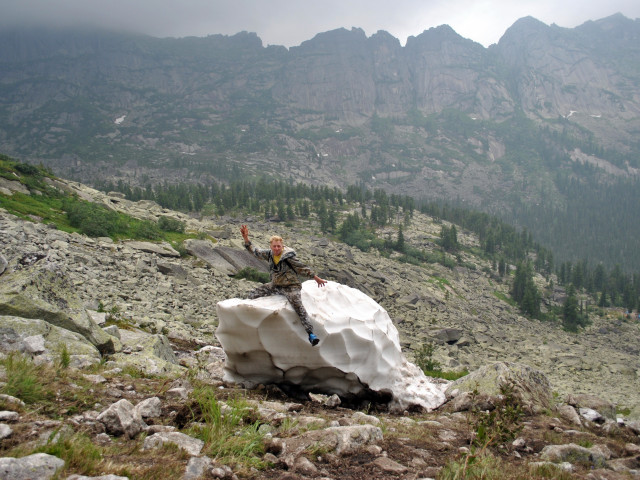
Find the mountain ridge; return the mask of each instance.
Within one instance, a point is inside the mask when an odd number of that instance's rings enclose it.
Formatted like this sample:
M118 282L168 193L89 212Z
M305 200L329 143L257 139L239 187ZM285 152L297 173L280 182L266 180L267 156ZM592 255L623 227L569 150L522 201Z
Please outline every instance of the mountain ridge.
M263 46L256 33L168 39L107 33L0 33L2 44L10 46L0 54L0 84L5 101L0 106L0 151L25 161L48 165L61 175L91 184L102 180L144 183L230 181L232 172L249 178L290 176L318 185L345 186L357 183L420 199L458 202L496 214L551 240L557 246L591 260L640 266L635 254L638 236L622 222L608 227L604 213L596 218L602 229L624 231L618 254L603 257L604 244L590 246L573 237L555 237L548 230L554 219L533 220L536 205L558 217L566 214L566 181L577 181L597 198L607 198L617 182L637 182L640 146L635 135L640 127L640 72L638 68L640 23L616 15L571 29L545 25L531 17L517 21L496 44L486 48L455 33L449 26L434 27L408 40L405 46L385 31L367 37L361 29L339 29L322 33L296 47ZM616 38L615 48L607 46L610 35ZM600 227L576 225L573 230Z

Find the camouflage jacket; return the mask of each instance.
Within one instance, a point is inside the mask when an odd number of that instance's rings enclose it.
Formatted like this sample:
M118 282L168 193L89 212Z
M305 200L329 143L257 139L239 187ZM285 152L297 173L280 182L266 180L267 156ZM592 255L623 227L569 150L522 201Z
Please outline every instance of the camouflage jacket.
M255 247L249 242L244 244L245 248L255 256L268 262L271 282L275 286L300 286L301 284L298 275L310 277L314 277L316 273L297 259L295 251L289 247L285 247L277 266L274 262L272 253L270 249L262 249Z

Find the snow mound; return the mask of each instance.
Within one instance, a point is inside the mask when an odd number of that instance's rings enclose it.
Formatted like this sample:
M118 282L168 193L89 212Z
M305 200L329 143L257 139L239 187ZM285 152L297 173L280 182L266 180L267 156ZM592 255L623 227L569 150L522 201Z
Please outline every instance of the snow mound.
M368 389L391 397L390 408L397 412L416 405L431 410L445 402L444 385L435 383L416 366L406 360L400 349L398 332L386 311L372 299L360 291L335 282L329 282L321 289L312 279L302 284L302 299L321 344L315 347L310 346L305 331L292 307L283 296L266 297L253 300L230 299L217 303L219 322L216 334L227 356L224 380L245 385L266 384L293 384L304 390L344 396L357 395Z

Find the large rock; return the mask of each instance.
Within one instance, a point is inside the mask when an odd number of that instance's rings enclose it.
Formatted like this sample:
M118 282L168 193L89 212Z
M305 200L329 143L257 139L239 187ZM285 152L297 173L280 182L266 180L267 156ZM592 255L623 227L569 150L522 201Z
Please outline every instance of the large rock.
M96 419L104 424L107 432L114 435L124 435L132 439L147 427L142 418L139 411L125 398L113 404L101 413Z
M91 364L98 364L102 358L96 347L80 334L53 325L42 320L8 316L0 316L0 351L20 351L25 353L36 354L49 361L53 361L60 357L64 347L70 355L71 365L78 367ZM42 338L43 350L33 348L33 339Z
M595 395L583 394L570 394L567 398L567 404L568 404L578 409L585 408L594 410L603 416L611 420L616 420L616 406L612 403Z
M51 324L80 334L95 346L102 353L113 353L120 346L118 340L103 331L93 320L86 310L69 279L53 264L47 262L35 260L36 263L28 267L16 269L9 273L5 271L0 287L0 315L12 316L33 319L39 319Z
M171 245L165 242L161 243L155 243L139 241L129 241L124 243L124 245L132 249L154 254L165 257L179 257L180 255Z
M552 391L550 383L543 373L523 364L504 362L498 362L491 365L484 366L457 380L449 385L445 392L448 398L454 398L464 392L472 392L476 395L498 396L508 389L528 411L534 411L551 408L552 400Z
M119 331L123 347L122 352L110 356L109 364L121 367L128 366L135 368L149 375L179 375L184 373L184 368L180 366L168 339L165 335L155 334L150 334L140 330L133 330L123 329Z
M210 240L188 239L184 241L185 250L191 255L199 259L204 261L211 266L215 270L228 275L236 274L237 269L215 251L214 245Z
M64 467L65 461L59 458L45 453L37 453L31 455L19 458L8 457L0 458L0 477L4 480L30 480L34 479L45 480L52 478L58 470Z
M444 402L445 397L438 385L431 382L417 366L407 362L401 351L398 332L386 311L372 299L358 290L333 282L319 289L314 281L306 281L302 287L302 300L310 316L315 332L321 340L317 347L311 347L307 339L307 335L292 307L282 295L251 300L231 299L217 303L219 325L216 334L227 356L224 380L245 384L293 384L304 390L344 396L362 394L370 390L390 397L390 409L399 410L418 405L430 411Z
M8 262L5 257L1 254L0 255L0 275L5 272L6 269L8 265Z
M227 247L215 247L213 243L209 240L187 239L184 243L187 252L192 255L206 262L215 270L229 275L233 275L244 268L249 267L264 272L268 271L265 263L244 249L240 249Z
M573 463L598 467L604 467L607 458L595 447L589 449L572 443L563 445L548 445L544 447L540 454L542 460L558 463L566 461Z
M345 455L352 454L367 445L375 444L383 440L383 434L381 429L375 425L364 425L341 426L309 431L297 436L283 440L284 444L282 447L283 459L288 465L292 465L297 458L311 447L317 448L340 455Z
M147 450L160 447L167 443L175 445L187 452L191 456L198 456L204 446L204 441L189 436L179 432L159 432L145 438L143 445L142 450Z

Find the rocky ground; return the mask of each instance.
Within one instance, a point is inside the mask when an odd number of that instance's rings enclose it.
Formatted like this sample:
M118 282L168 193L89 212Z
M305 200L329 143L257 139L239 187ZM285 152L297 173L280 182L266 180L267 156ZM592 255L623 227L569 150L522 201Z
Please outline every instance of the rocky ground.
M15 349L35 358L38 378L47 378L45 401L24 405L10 397L0 397L0 472L13 457L25 458L59 430L70 443L81 434L101 455L91 469L66 460L65 467L49 467L64 479L75 474L110 474L133 478L445 478L453 462L498 462L492 468L509 472L508 478L626 478L637 473L638 431L633 419L638 417L638 325L615 312L593 317L593 324L580 334L568 334L557 325L527 320L500 298L510 287L482 271L490 266L470 255L463 255L467 266L451 270L437 264L419 268L313 235L313 226L301 223L291 227L244 218L193 219L146 202L135 204L70 183L83 196L144 218L172 215L186 222L188 228L213 241L210 250L182 257L169 246L95 239L63 232L0 212L1 277L1 297L19 291L39 301L0 305L0 341L5 363ZM453 409L393 416L381 405L346 405L327 398L295 400L273 386L247 392L222 381L223 358L215 336L217 301L241 295L256 284L228 276L238 263L233 251L241 251L238 227L249 222L254 242L266 246L268 236L279 232L321 276L358 288L383 305L397 325L407 357L424 342L437 342L435 356L447 370L473 370L496 361L530 365L547 376L554 401L512 418L484 417L470 411L510 412L504 396L475 397ZM212 423L201 406L204 386L216 392L215 404L228 413L243 402L235 434L243 436L248 426L256 425L264 451L257 456L259 462L231 460L213 448L213 442L204 432ZM433 247L441 226L417 214L404 236L411 245ZM530 474L530 462L561 459L571 462L573 473ZM473 443L485 421L494 429L509 422L508 432L495 432L484 450L492 456L481 456L482 442ZM195 456L189 440L169 433L182 433L191 438L208 438ZM64 309L77 322L72 335L57 313ZM575 444L566 453L543 453L546 446ZM477 240L461 232L458 240L471 247ZM11 368L0 369L0 382L9 383ZM625 410L624 419L616 420L614 404ZM60 344L71 345L66 362ZM183 446L152 449L163 443ZM147 403L155 404L156 410L146 412Z

